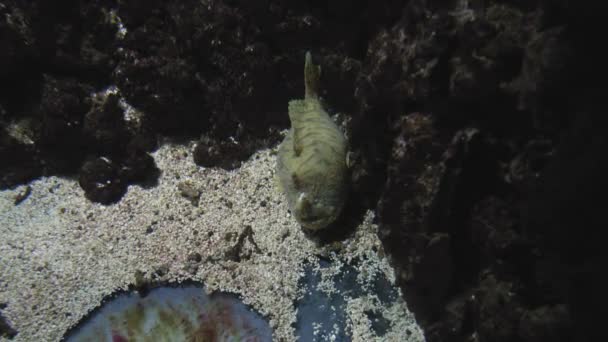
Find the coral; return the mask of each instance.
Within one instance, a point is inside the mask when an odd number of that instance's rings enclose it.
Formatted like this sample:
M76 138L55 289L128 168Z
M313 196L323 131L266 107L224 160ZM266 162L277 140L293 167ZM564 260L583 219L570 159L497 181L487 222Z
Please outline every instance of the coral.
M163 287L152 289L144 298L135 292L118 295L93 312L78 325L64 336L64 342L97 341L219 341L255 341L259 342L272 341L272 332L267 322L259 315L249 309L234 296L227 294L217 294L207 295L202 287L189 285L181 287Z

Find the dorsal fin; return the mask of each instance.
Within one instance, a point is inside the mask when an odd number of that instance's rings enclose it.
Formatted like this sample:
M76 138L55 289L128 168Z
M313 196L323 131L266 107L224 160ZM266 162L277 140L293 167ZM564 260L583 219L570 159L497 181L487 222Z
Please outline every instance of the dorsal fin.
M305 58L304 76L305 90L305 99L318 99L319 81L321 70L320 66L314 65L312 61L312 57L310 51L307 51Z

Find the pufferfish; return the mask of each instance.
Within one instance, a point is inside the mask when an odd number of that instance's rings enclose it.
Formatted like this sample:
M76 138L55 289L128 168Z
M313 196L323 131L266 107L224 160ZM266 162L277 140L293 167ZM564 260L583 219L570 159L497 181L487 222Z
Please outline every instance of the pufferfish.
M305 94L304 99L293 100L288 103L288 112L291 124L291 128L279 148L277 157L276 172L280 186L285 194L292 213L300 225L305 229L314 231L324 228L336 220L342 210L346 197L347 188L346 184L347 166L346 160L347 152L346 140L342 132L324 109L320 101L318 91L321 68L313 64L311 54L307 52L305 58L304 74Z

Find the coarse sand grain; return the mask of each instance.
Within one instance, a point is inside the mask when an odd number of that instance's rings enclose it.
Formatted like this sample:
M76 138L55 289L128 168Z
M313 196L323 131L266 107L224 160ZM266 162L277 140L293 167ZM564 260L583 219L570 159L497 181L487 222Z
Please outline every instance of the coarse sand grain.
M106 206L89 202L74 179L45 177L15 189L0 191L0 303L7 304L1 313L18 333L11 341L57 341L89 312L100 304L103 298L136 282L137 275L166 282L201 281L208 292L221 291L239 294L244 302L268 318L276 341L295 341L296 300L302 296L297 282L303 275L305 263L313 265L320 255L345 262L355 259L366 261L358 265L358 280L364 287L380 272L394 284L393 270L384 256L370 210L353 235L341 242L342 248L337 250L317 246L305 236L289 212L283 197L275 188L274 171L276 148L259 151L234 171L199 167L193 163L191 153L194 144L175 144L167 141L153 156L162 173L155 187L130 186L126 195L118 203ZM422 333L402 299L385 308L375 297L347 298L348 328L354 341L423 341ZM371 310L379 312L392 322L388 332L381 337L377 336L364 312ZM29 196L16 206L15 198L27 186L32 187ZM336 261L332 267L318 270L328 276L339 271L341 263ZM329 279L320 285L324 291L333 291ZM200 197L183 195L185 186Z

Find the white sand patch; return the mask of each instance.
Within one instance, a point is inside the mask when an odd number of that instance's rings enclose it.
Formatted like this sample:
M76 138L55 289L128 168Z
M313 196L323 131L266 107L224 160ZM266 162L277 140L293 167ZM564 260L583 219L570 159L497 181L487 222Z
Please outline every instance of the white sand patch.
M20 333L11 341L58 341L69 327L77 323L107 295L134 283L138 272L143 272L146 279L159 274L163 281L199 280L203 282L209 292L218 290L238 293L246 303L268 317L277 341L294 341L296 312L294 302L299 296L298 281L303 274L303 262L316 260L316 255L329 255L328 249L318 247L303 234L295 221L289 214L285 202L274 186L274 158L272 150L260 151L235 171L200 168L193 163L191 155L192 146L166 144L153 154L161 173L158 186L147 189L132 185L119 203L108 206L91 203L86 198L75 180L48 177L31 182L31 195L17 206L13 198L23 189L0 191L0 302L8 305L2 311L7 321ZM348 312L354 341L422 341L421 333L402 301L385 309L371 298L349 301ZM343 260L359 259L365 261L359 268L358 281L364 284L371 281L373 272L381 272L393 281L392 270L383 255L371 212L350 239L344 240L336 258ZM391 329L381 338L375 335L362 312L370 308L381 312L392 321ZM181 195L177 185L186 181L202 193L197 207ZM245 237L242 248L236 252L241 261L229 257L240 235L250 228L255 246ZM187 257L198 252L202 259L197 269ZM336 273L338 265L321 272ZM413 334L406 338L404 329L409 329ZM323 284L330 292L332 284Z

